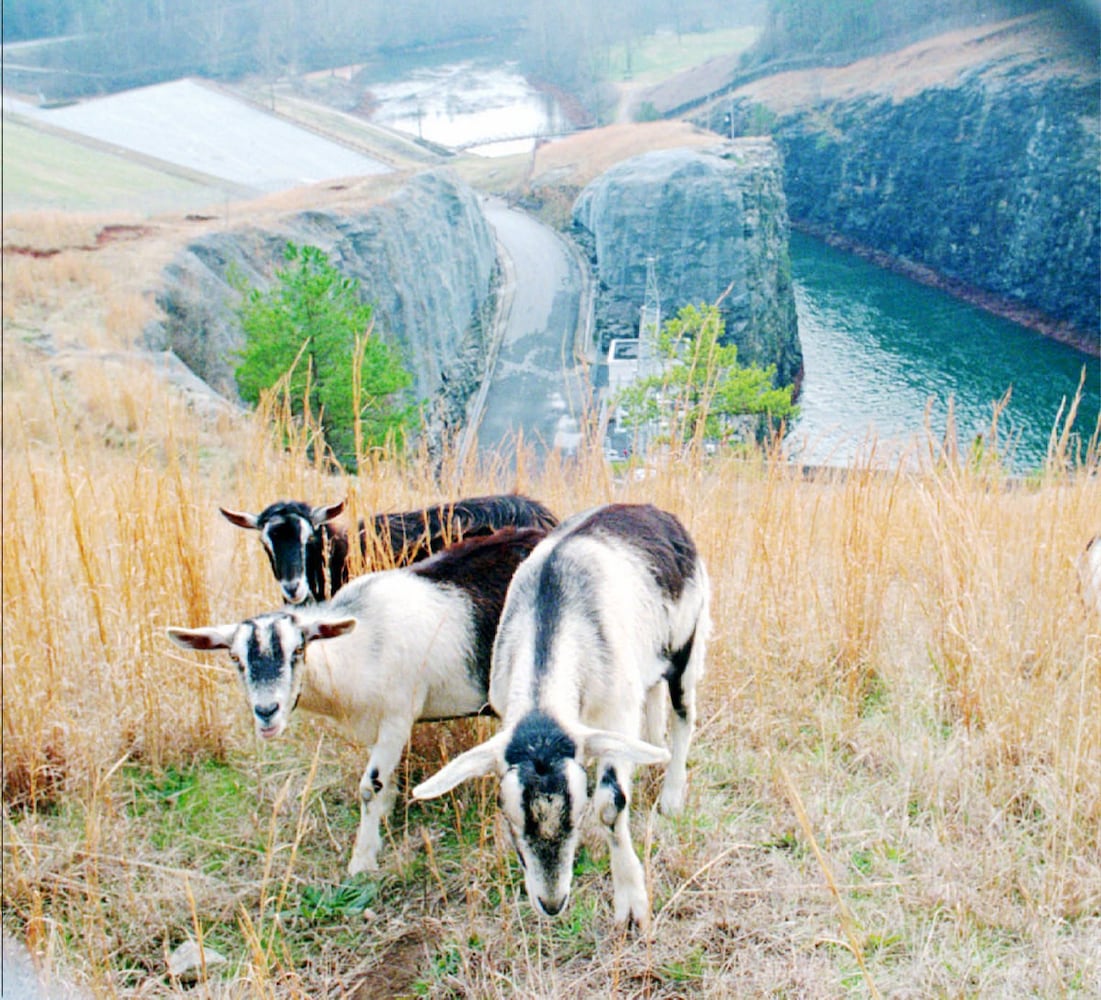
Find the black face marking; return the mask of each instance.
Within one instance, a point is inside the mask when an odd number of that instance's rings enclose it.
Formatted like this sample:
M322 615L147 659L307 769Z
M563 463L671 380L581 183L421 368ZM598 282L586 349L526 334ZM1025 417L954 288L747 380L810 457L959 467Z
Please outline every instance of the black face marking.
M613 803L617 814L623 811L627 804L627 799L619 782L613 765L607 765L601 777L600 782L601 786L606 787L611 791Z
M270 546L269 556L271 560L274 574L280 582L297 580L303 575L306 559L305 547L303 543L303 529L309 530L311 538L315 530L309 520L298 515L288 515L275 519L265 526L264 532Z
M251 631L248 637L246 659L248 683L255 686L269 685L277 680L288 667L293 671L298 655L297 651L288 651L283 648L280 633L274 626L274 619L261 620L257 619L250 622Z
M667 654L669 665L664 675L668 685L670 697L674 710L682 720L687 720L687 709L684 702L683 676L690 658L695 638L695 628L688 640L682 647Z
M540 712L531 712L521 719L515 728L505 751L505 763L520 768L522 777L525 764L535 773L547 774L554 770L554 765L564 758L573 758L577 749L575 741L549 716Z
M521 804L524 820L523 839L551 882L559 868L561 852L570 839L573 829L572 797L566 776L565 765L575 757L576 743L551 717L539 713L531 713L518 724L505 751L506 764L517 769L521 793Z

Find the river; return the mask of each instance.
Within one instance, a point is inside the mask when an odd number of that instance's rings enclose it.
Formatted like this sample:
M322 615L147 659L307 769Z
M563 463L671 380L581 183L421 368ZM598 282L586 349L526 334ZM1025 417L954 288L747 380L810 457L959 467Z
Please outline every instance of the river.
M1084 370L1087 381L1075 426L1086 441L1096 427L1101 406L1101 362L1043 336L804 235L791 234L792 269L805 372L798 420L789 437L789 451L807 463L847 463L875 443L877 455L892 459L915 441L926 442L926 413L934 442L944 434L951 401L959 444L964 449L981 433L987 440L995 403L1010 391L1009 401L999 418L998 442L1012 471L1023 473L1042 464L1061 407L1069 404Z

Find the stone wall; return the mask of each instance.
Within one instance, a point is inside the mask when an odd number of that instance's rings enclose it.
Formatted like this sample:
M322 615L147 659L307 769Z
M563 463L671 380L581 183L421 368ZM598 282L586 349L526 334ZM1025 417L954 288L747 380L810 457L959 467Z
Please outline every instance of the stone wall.
M792 223L1063 340L1096 351L1101 330L1101 174L1101 95L1096 58L1086 59L1058 25L1038 17L995 25L957 41L949 35L931 55L919 47L846 69L810 71L755 83L714 105L697 120L725 133L769 131L782 151L786 191Z
M597 279L596 326L604 344L614 337L636 337L646 290L647 258L653 258L663 318L670 318L684 305L720 302L728 342L737 344L741 361L776 366L778 383L798 382L802 367L788 252L788 221L777 148L768 140L747 139L706 150L674 149L644 154L616 165L586 187L576 201L573 216L581 242L589 251Z
M230 278L263 287L270 283L288 241L321 247L342 273L359 281L366 300L375 303L375 332L400 344L408 368L414 375L416 397L429 402L430 429L437 431L461 421L464 401L477 385L484 361L497 264L494 238L475 193L446 170L416 175L390 198L359 213L310 211L293 214L266 228L246 227L210 234L190 244L166 269L164 284L157 297L164 318L146 333L148 345L160 349L171 348L196 374L222 394L236 399L233 353L241 347L241 331L234 312L239 299Z

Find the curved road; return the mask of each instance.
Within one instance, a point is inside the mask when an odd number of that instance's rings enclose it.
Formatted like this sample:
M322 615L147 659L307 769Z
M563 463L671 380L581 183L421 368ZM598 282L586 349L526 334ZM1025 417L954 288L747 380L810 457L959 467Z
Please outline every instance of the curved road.
M585 280L574 252L552 229L496 200L485 203L484 211L497 236L503 274L496 360L491 362L479 408L473 419L479 452L495 453L512 460L518 440L534 445L538 455L556 447L568 455L576 448L578 419L587 402L585 367L576 364L575 345L584 341L578 336Z

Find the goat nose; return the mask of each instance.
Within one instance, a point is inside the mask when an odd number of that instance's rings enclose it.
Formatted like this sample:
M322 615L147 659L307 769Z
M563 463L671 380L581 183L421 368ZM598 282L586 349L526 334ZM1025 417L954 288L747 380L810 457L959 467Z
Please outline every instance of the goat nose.
M291 604L299 604L305 601L308 593L308 587L300 580L282 582L281 585L286 601Z
M279 709L278 703L265 706L254 706L254 712L257 717L263 724L268 725Z
M551 901L543 897L539 897L539 902L541 907L547 916L555 916L564 908L568 899L568 892L555 900Z

